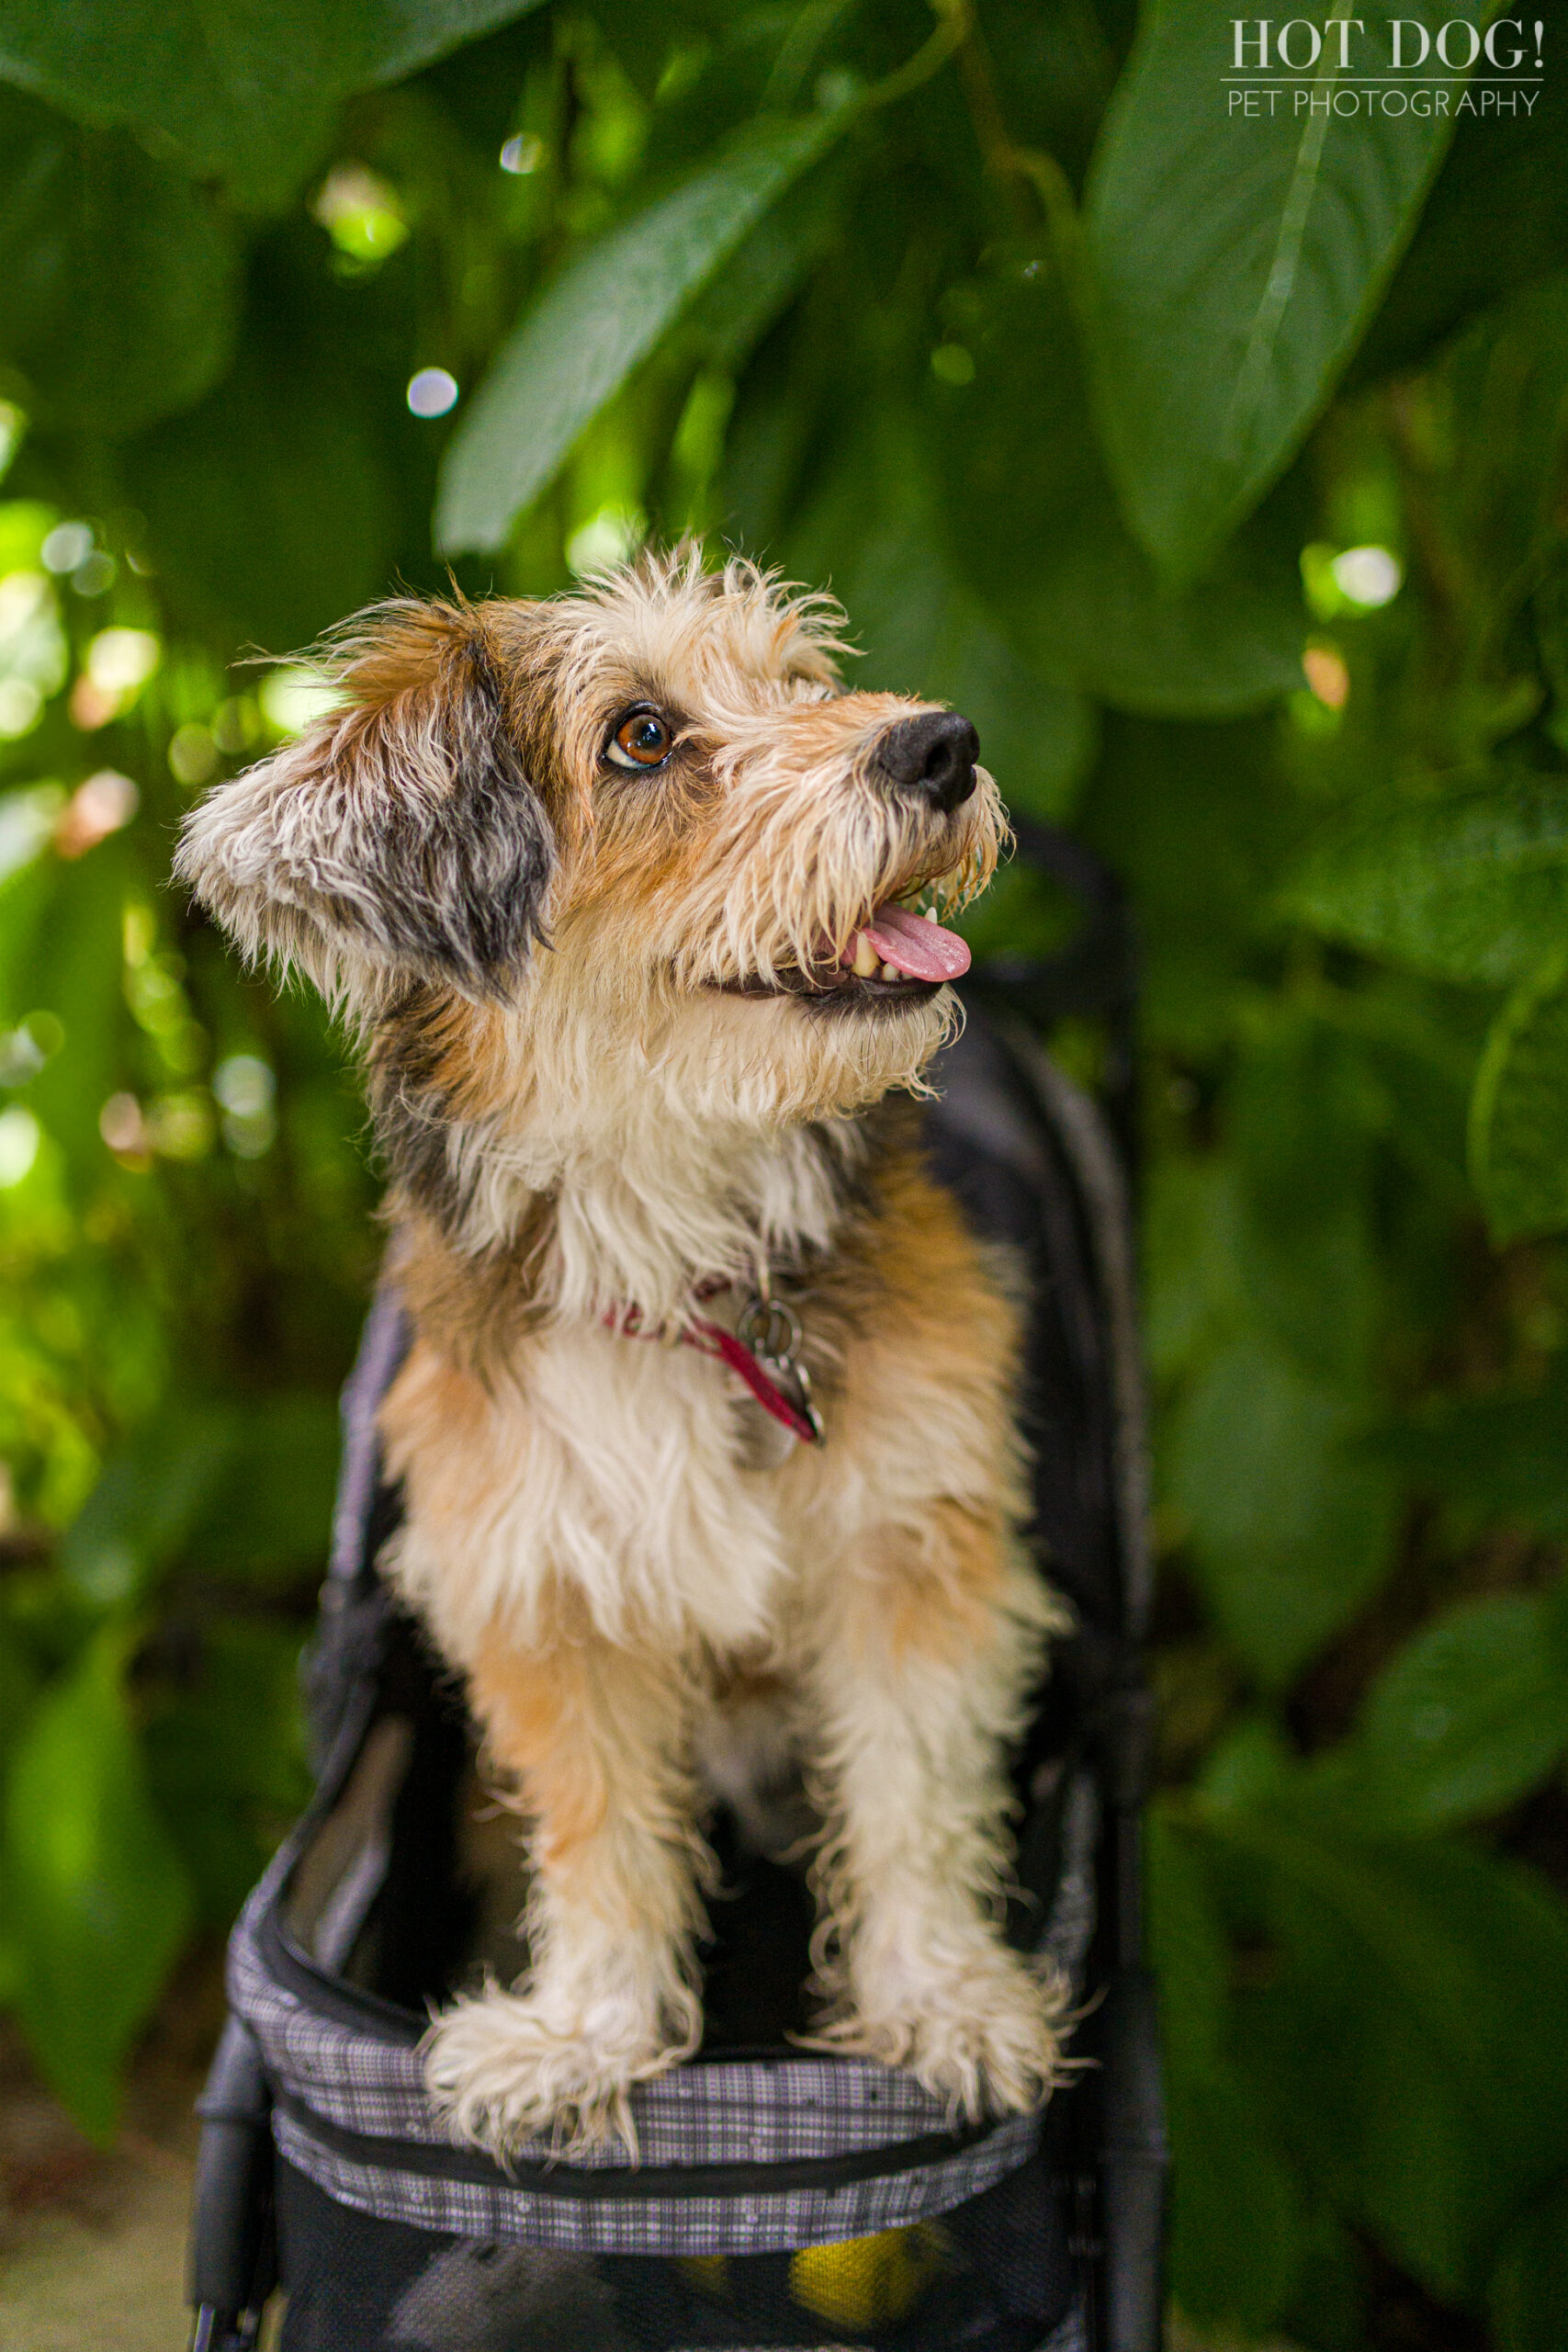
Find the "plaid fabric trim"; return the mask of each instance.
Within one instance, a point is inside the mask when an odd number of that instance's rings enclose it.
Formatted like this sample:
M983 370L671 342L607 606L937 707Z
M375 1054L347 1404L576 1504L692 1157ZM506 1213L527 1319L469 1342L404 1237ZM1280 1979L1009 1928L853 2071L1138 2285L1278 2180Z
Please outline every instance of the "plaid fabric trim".
M945 2104L908 2075L858 2057L802 2056L775 2060L704 2063L677 2068L631 2095L644 2166L775 2163L875 2151L952 2128ZM231 1943L229 1976L230 2001L256 2036L272 2079L327 2120L359 2133L446 2146L449 2135L426 2098L417 2051L373 2038L313 2009L269 1974L254 1941L255 1902L252 1902ZM572 2165L637 2175L624 2149L617 2146L574 2157ZM522 2159L546 2163L553 2152L542 2139L517 2150Z
M626 2197L579 2200L403 2172L358 2163L325 2146L281 2110L273 2119L281 2154L330 2195L368 2214L432 2231L606 2255L742 2254L790 2250L807 2245L868 2234L937 2215L989 2188L1032 2154L1040 2132L1037 2118L1021 2118L1003 2123L978 2146L915 2170L829 2189L671 2198L641 2197L632 2186Z

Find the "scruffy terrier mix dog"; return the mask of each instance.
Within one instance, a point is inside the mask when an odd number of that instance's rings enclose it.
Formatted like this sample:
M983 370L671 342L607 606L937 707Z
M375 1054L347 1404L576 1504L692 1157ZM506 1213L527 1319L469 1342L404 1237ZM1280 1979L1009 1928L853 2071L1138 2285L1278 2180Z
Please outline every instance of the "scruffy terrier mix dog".
M1007 1869L1005 1754L1055 1616L1015 1536L1025 1505L1012 1409L1019 1329L1005 1287L919 1163L904 1102L952 1023L965 947L915 903L959 904L988 877L1006 829L970 723L929 703L839 688L833 609L732 561L720 577L677 553L559 601L388 605L355 623L336 649L344 705L265 763L213 790L187 821L177 869L248 955L305 972L363 1034L378 1137L391 1170L392 1266L415 1336L381 1414L388 1461L407 1498L390 1575L466 1680L495 1771L527 1824L529 1973L448 2008L427 2039L427 2081L456 2130L501 2153L542 2132L573 2146L631 2132L628 2089L692 2052L701 2029L694 1956L713 1864L700 1825L716 1792L738 1805L798 1758L824 1825L814 1862L822 2041L910 2068L957 2111L1028 2109L1052 2083L1062 1996L999 1939L995 1898Z

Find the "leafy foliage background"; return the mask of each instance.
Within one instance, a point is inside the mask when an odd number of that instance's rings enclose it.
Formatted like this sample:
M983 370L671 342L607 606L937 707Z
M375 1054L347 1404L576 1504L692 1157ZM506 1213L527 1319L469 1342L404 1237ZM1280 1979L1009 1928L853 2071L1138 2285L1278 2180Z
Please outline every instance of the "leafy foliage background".
M0 1986L49 2078L106 2137L125 2056L188 1938L220 1933L306 1787L293 1671L325 1544L340 1381L378 1254L357 1089L317 1008L245 979L165 883L174 828L189 796L302 723L309 676L258 667L396 582L546 593L652 531L737 543L842 596L865 654L857 679L921 688L967 707L1012 804L1074 823L1129 879L1145 943L1146 1284L1159 1423L1161 1790L1151 1821L1151 1940L1163 1984L1177 2175L1170 2285L1181 2324L1222 2340L1553 2348L1568 2340L1568 1291L1560 1234L1568 1222L1568 95L1551 9L1535 111L1436 116L1227 118L1230 23L1203 0L262 0L228 18L160 0L0 5ZM1053 937L1061 910L1005 876L975 923L982 956ZM457 404L416 415L407 388L439 368ZM1100 1042L1088 1026L1058 1045L1091 1078ZM1333 39L1300 85L1333 95Z

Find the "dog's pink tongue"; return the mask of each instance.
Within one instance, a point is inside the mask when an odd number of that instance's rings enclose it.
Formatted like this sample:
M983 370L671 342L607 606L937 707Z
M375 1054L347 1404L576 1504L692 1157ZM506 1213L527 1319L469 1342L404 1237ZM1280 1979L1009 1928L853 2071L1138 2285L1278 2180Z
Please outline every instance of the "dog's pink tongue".
M957 978L970 967L970 949L962 938L929 919L895 905L881 907L857 936L866 939L885 963L889 963L908 977L928 981L943 981ZM855 942L852 940L850 952L852 959Z

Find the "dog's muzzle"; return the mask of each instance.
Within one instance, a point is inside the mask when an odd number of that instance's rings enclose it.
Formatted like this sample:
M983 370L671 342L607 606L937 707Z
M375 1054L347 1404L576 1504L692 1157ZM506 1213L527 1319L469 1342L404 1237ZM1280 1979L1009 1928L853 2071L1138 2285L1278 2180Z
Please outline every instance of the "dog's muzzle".
M969 967L969 951L960 938L891 898L869 910L837 956L824 940L820 960L777 971L765 981L750 976L717 984L725 993L763 997L797 996L824 1010L894 1010L930 997ZM932 816L949 817L971 798L977 786L978 735L970 719L955 712L931 712L897 722L871 741L865 760L869 777L890 793L922 804Z

